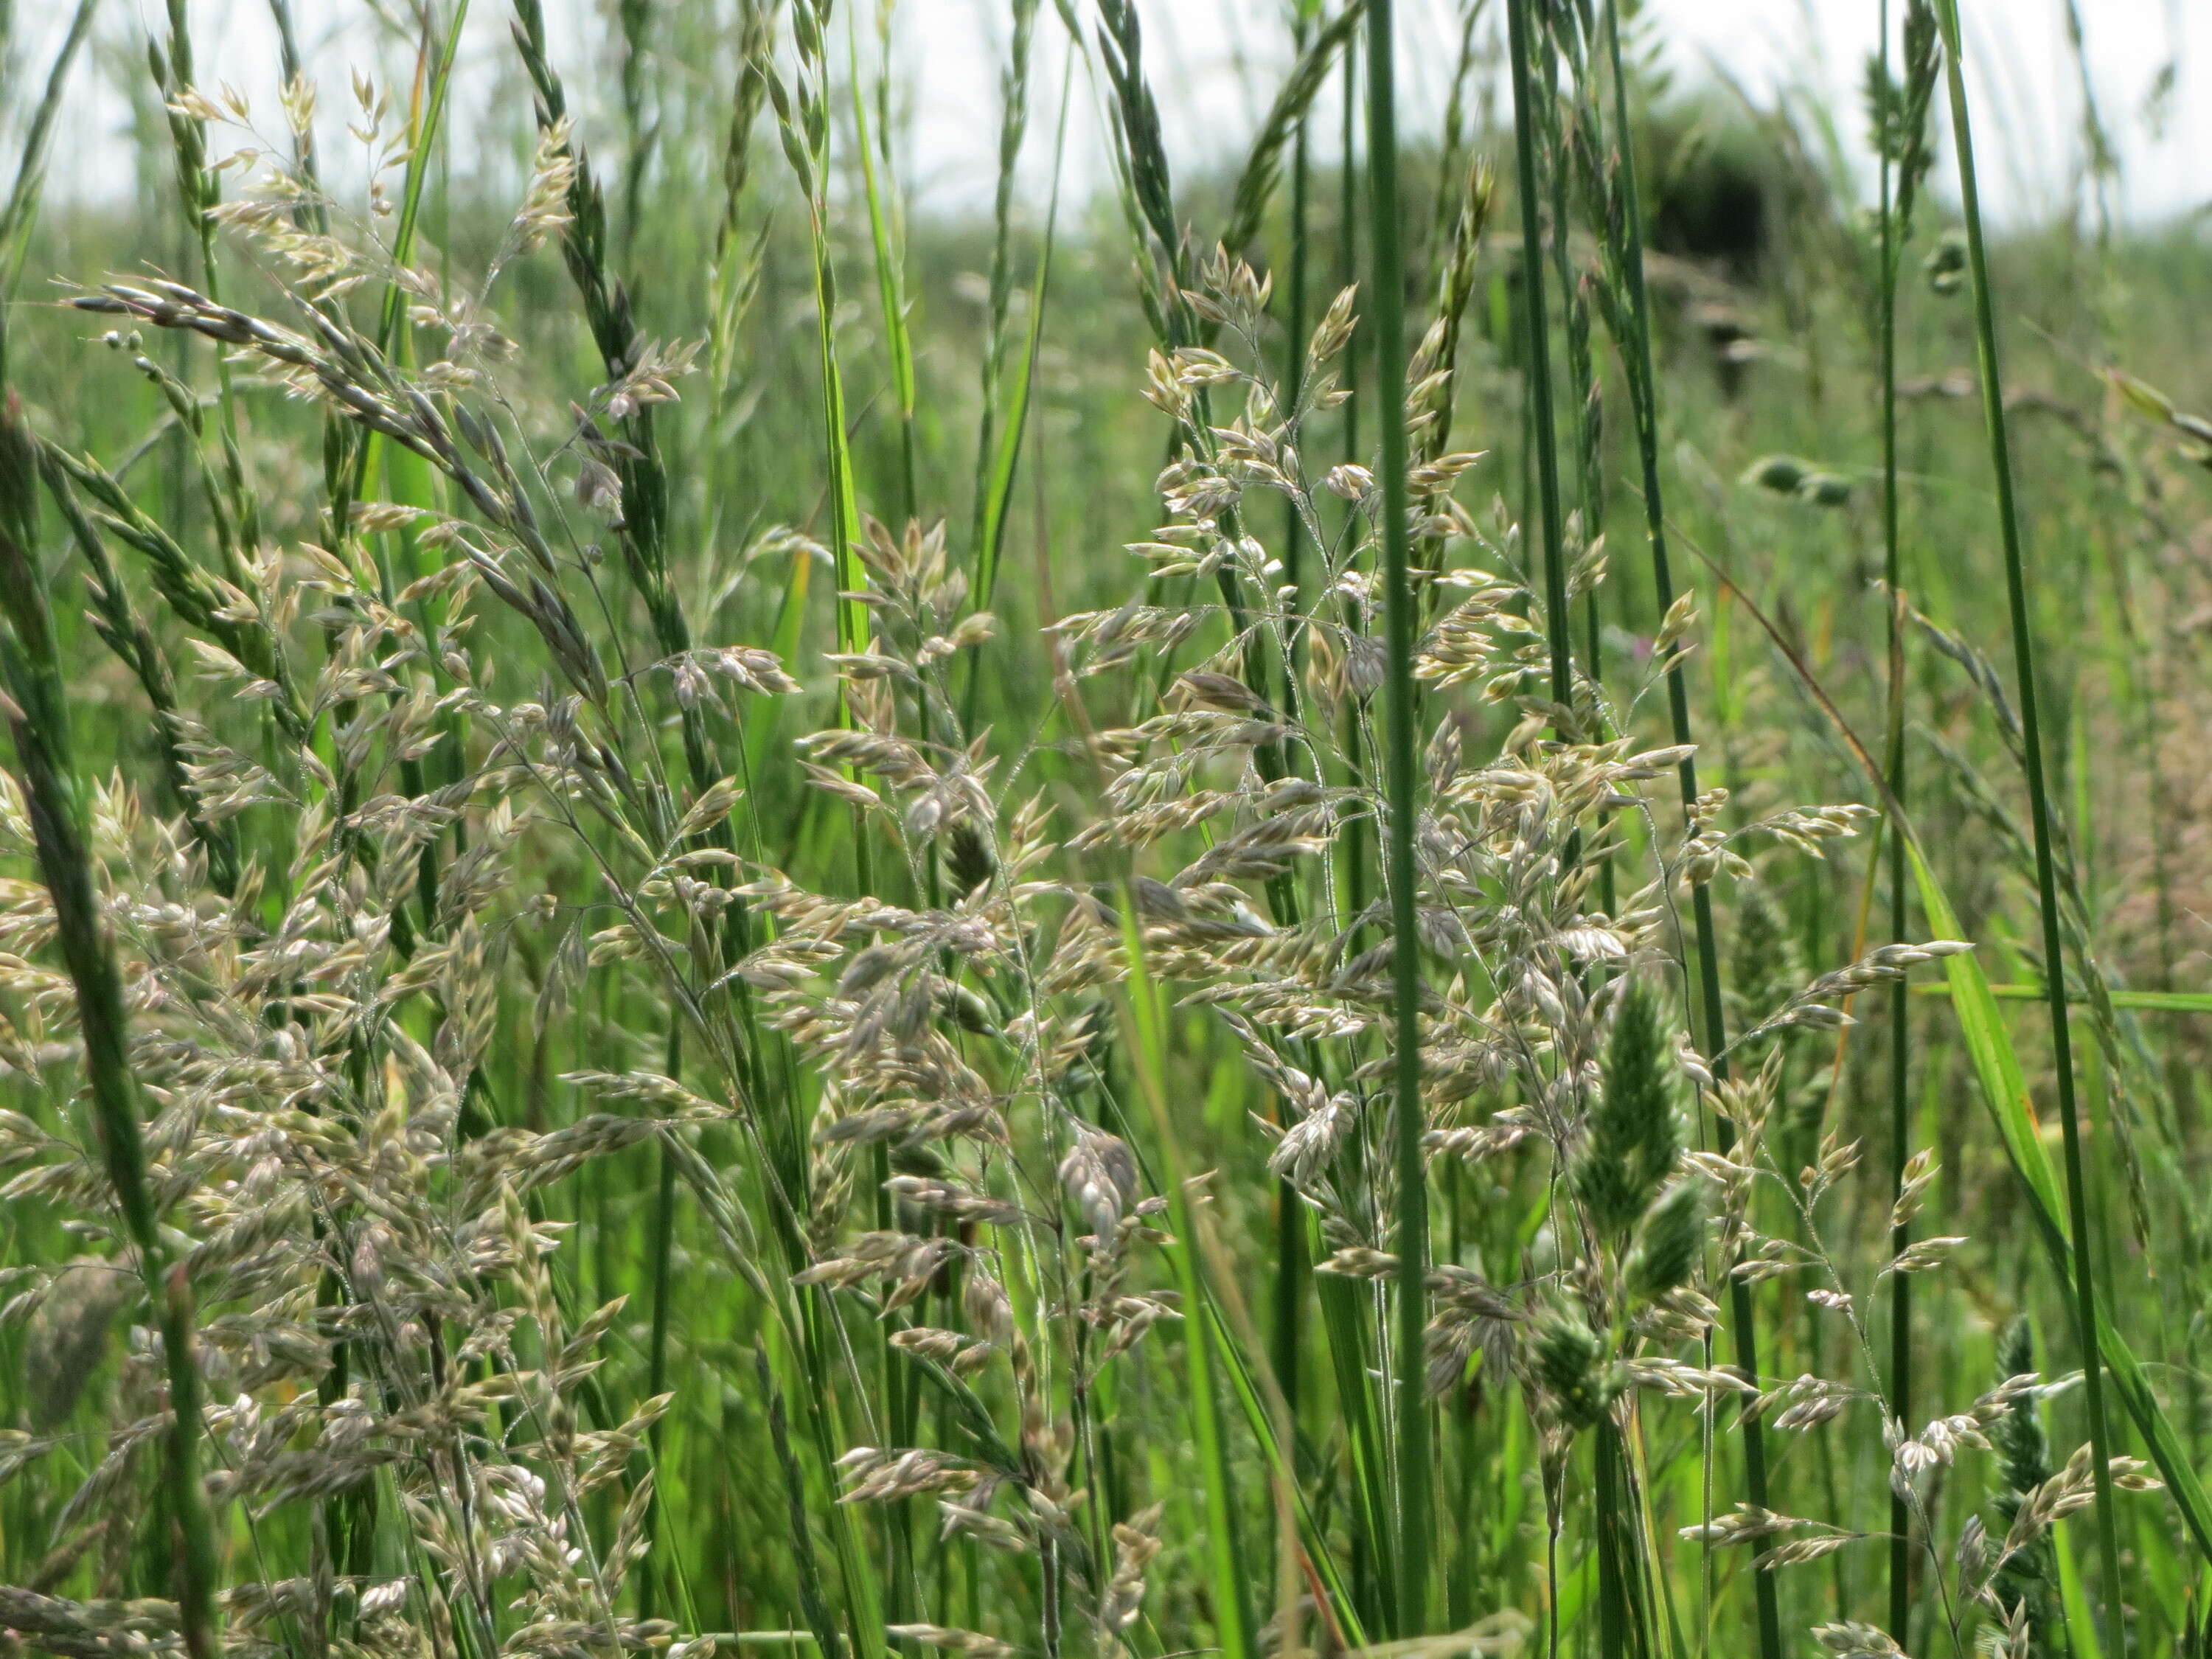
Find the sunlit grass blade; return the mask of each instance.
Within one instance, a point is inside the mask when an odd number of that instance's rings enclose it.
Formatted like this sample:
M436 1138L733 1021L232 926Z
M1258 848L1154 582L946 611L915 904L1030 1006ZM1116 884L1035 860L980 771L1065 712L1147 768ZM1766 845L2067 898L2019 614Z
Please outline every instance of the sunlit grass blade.
M2114 1007L2121 1009L2187 1013L2212 1013L2212 993L2119 988L2107 993ZM2040 983L1992 983L1988 988L1996 1000L2048 1002L2049 988ZM1916 994L1929 995L1950 994L1947 987L1939 986L1915 987ZM2086 994L2079 991L2069 991L2069 1002L2086 1002Z

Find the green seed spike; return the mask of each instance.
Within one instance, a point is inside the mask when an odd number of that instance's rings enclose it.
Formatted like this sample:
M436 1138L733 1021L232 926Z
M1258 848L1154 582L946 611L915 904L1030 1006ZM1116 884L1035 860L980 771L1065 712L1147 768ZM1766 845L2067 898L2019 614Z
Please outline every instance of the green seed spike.
M1575 1430L1586 1429L1602 1419L1618 1389L1605 1364L1600 1340L1578 1314L1557 1307L1539 1317L1534 1338L1534 1372L1540 1386L1564 1426Z
M1677 1183L1661 1196L1644 1216L1628 1269L1632 1292L1643 1302L1656 1301L1687 1283L1694 1272L1702 1249L1705 1218L1705 1197L1701 1183L1694 1178Z
M1990 1425L1990 1437L2002 1471L2002 1485L1993 1501L1995 1535L2005 1536L2035 1491L2054 1474L2049 1462L2049 1447L2033 1392L2014 1396ZM2030 1653L2039 1658L2050 1652L2057 1612L2053 1603L2057 1566L2050 1536L2045 1533L2021 1549L2008 1551L1996 1571L1992 1589L2008 1615L2025 1603L2030 1635ZM2016 1316L1999 1337L1995 1380L1999 1385L2036 1370L2033 1329L2027 1316Z
M1656 993L1642 981L1631 981L1623 997L1608 1043L1603 1089L1571 1173L1572 1185L1601 1235L1618 1238L1635 1224L1672 1172L1681 1144L1669 1073L1670 1065Z

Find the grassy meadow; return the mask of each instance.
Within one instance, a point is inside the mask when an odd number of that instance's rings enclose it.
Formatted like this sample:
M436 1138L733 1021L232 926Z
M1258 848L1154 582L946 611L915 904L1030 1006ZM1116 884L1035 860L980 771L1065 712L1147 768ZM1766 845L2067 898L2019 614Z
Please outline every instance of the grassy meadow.
M273 77L197 3L0 5L0 1650L85 1659L700 1659L729 1654L1604 1659L2195 1659L2212 1639L2211 1136L2212 902L2212 339L2203 229L2116 218L2125 107L2069 103L2063 210L1986 223L1978 186L2011 161L1973 57L2011 10L1981 0L1865 0L1884 40L1852 103L1695 83L1627 0L1289 0L1237 57L1259 125L1224 166L1180 161L1192 81L1131 0L990 0L970 210L923 210L905 19L855 0L252 0L283 60ZM94 141L129 179L88 193L62 159Z

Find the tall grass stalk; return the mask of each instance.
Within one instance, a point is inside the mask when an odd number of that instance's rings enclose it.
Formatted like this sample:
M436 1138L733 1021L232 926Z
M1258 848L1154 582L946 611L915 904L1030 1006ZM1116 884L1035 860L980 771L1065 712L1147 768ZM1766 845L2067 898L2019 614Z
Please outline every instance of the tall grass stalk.
M0 386L7 381L7 304L19 283L28 246L28 232L35 218L45 183L52 140L71 70L93 27L99 0L80 0L47 73L42 92L24 136L15 175L4 205L0 205Z
M836 333L839 291L832 239L830 72L825 35L832 13L827 0L804 0L790 11L797 52L796 73L788 83L770 64L757 59L753 71L763 74L783 134L786 154L798 176L808 211L823 452L828 470L828 541L838 590L832 601L839 650L848 653L866 651L871 629L863 592L866 577L854 550L860 532L857 471L851 448L848 405ZM865 859L865 842L855 845Z
M1358 163L1358 139L1360 125L1360 41L1357 34L1348 40L1340 67L1340 126L1336 230L1337 290L1353 286L1358 279L1360 231L1358 189L1361 169ZM1344 380L1354 393L1343 405L1342 427L1343 453L1349 461L1364 462L1359 440L1361 345L1368 331L1364 325L1358 325L1344 356Z
M1671 613L1677 599L1668 552L1668 533L1659 464L1659 390L1652 340L1653 321L1646 280L1643 205L1639 193L1617 0L1606 0L1601 21L1614 100L1618 205L1608 216L1607 234L1620 282L1626 289L1626 338L1620 342L1636 426L1642 491L1657 604L1662 614ZM1727 1044L1716 925L1709 884L1698 883L1693 890L1694 956L1705 1053L1717 1079L1727 1075ZM1750 1287L1741 1277L1731 1277L1728 1304L1738 1369L1752 1382L1759 1379L1758 1341ZM1746 1498L1759 1510L1767 1509L1769 1495L1764 1427L1758 1414L1747 1413L1741 1419ZM1771 1571L1754 1566L1753 1578L1761 1659L1781 1659L1783 1640L1778 1591ZM1694 743L1686 678L1678 651L1670 653L1665 668L1672 737L1679 745ZM1695 756L1687 753L1678 765L1680 799L1687 811L1700 797ZM1716 1141L1724 1154L1734 1147L1736 1132L1725 1116L1715 1115Z
M1019 161L1028 125L1032 53L1039 0L1010 0L1008 58L1000 76L1000 112L992 218L993 236L985 343L981 361L981 412L978 428L971 527L971 584L985 605L995 583L997 549L991 544L1004 512L1002 498L997 520L988 505L1001 493L993 487L1002 398L1007 395L1004 375L1013 294L1013 220Z
M677 1159L674 1149L665 1141L657 1150L656 1182L648 1245L651 1303L647 1346L647 1398L656 1397L666 1391L673 1310ZM648 1449L655 1480L646 1537L647 1553L639 1568L638 1609L641 1619L653 1619L659 1603L661 1563L655 1556L663 1541L666 1498L662 1488L667 1468L663 1460L665 1423L657 1420L649 1434ZM665 1076L679 1082L683 1075L682 1024L672 1019L665 1049Z
M2068 1224L2073 1244L2074 1310L2083 1365L2084 1398L2094 1475L2095 1516L2106 1641L2115 1655L2124 1650L2125 1584L2121 1570L2111 1465L2113 1449L2106 1415L2094 1265L2100 1254L2092 1223L2073 1065L2070 1018L2065 984L2066 952L2052 846L2053 828L2042 739L2035 647L1996 336L1996 303L1990 278L1964 67L1959 0L1936 0L1944 44L1945 74L1972 295L1978 369L2004 565L2024 766L2028 793L2054 1073L2067 1188Z
M1001 393L1006 400L980 504L978 538L971 586L980 606L989 608L996 591L1012 505L1014 486L1029 428L1029 415L1036 388L1058 234L1070 114L1074 53L1063 67L1051 178L1036 270L1029 293L1029 316L1018 364ZM963 723L972 731L975 719L971 708ZM971 705L975 694L972 679L969 696Z
M1284 402L1293 410L1299 406L1310 329L1312 255L1310 202L1313 182L1309 118L1301 113L1292 136L1287 209L1282 385ZM1305 530L1295 502L1285 503L1283 550L1285 581L1294 591L1293 609L1303 611ZM1292 47L1299 59L1304 57L1322 11L1322 0L1292 0ZM1285 674L1295 673L1295 664L1285 664Z
M1909 910L1905 823L1895 820L1906 804L1905 739L1907 660L1899 486L1897 365L1899 279L1915 179L1925 165L1926 106L1932 77L1927 58L1925 4L1910 4L1908 31L1919 30L1921 50L1905 53L1911 85L1900 93L1893 76L1892 7L1883 0L1879 15L1877 148L1878 172L1877 317L1881 472L1881 518L1888 677L1887 776L1893 817L1887 840L1889 931L1893 942L1905 942ZM1902 983L1889 995L1887 1066L1893 1218L1890 1245L1893 1259L1909 1248L1912 1231L1904 1200L1911 1158L1911 1020ZM1890 1283L1890 1345L1887 1407L1893 1422L1911 1424L1913 1407L1912 1274L1897 1273ZM1888 1573L1889 1633L1902 1648L1911 1643L1913 1506L1905 1493L1892 1491Z
M1591 349L1589 308L1585 285L1577 283L1571 234L1570 186L1574 171L1569 161L1583 121L1595 122L1586 64L1578 52L1573 74L1583 94L1571 112L1562 107L1566 100L1555 95L1542 103L1541 149L1549 172L1550 204L1554 231L1550 240L1552 274L1558 286L1574 447L1577 534L1568 556L1582 557L1602 535L1604 507L1601 389ZM1603 685L1598 583L1592 581L1585 596L1584 673L1595 687ZM1545 30L1543 63L1547 85L1557 80L1560 47L1556 27Z
M394 265L403 267L413 258L416 240L420 232L422 207L441 137L460 42L470 9L469 0L458 0L442 35L434 33L429 12L425 11L423 51L428 77L419 94L420 101L410 112L410 148L402 179L402 196L391 245ZM377 337L380 348L389 354L400 350L406 298L403 286L395 281L386 286ZM536 25L542 54L543 20Z
M164 1492L177 1539L172 1561L180 1626L191 1659L215 1659L220 1643L216 1597L219 1571L216 1528L200 1474L204 1427L191 1279L164 1235L141 1125L143 1108L133 1073L123 986L93 877L89 811L71 744L67 678L36 561L39 475L36 448L12 389L0 407L0 676L4 681L24 803L33 832L40 873L53 906L57 943L75 990L82 1060L106 1170L160 1336L168 1389Z
M1564 711L1572 707L1573 667L1550 351L1548 311L1545 292L1542 194L1539 185L1538 150L1541 118L1536 109L1535 69L1542 56L1529 15L1529 0L1507 0L1518 195L1522 225L1521 264L1528 422L1534 453L1553 701ZM1542 95L1549 99L1553 90L1547 83ZM1564 239L1563 224L1553 232Z
M149 61L166 100L180 200L195 242L201 282L210 297L220 299L222 289L214 209L221 198L220 176L210 165L207 148L208 105L200 101L191 33L190 0L167 0L167 34L164 45L149 44ZM236 541L250 547L255 538L257 519L250 507L240 447L234 392L228 365L218 358L218 405L228 486L234 497L231 506L237 516Z
M1050 193L1019 365L1012 377L1006 374L1008 326L1012 311L1014 204L1019 160L1028 125L1032 52L1038 0L1011 0L1012 27L1008 61L1001 74L1001 106L992 222L993 241L969 533L969 587L979 607L988 610L994 602L1042 336L1059 207L1077 43L1072 42L1062 77ZM963 726L971 732L976 728L982 691L981 657L970 661L961 706Z
M1303 1334L1308 1283L1310 1220L1304 1202L1287 1177L1278 1179L1275 1192L1275 1271L1272 1334L1273 1370L1291 1425L1297 1423ZM1290 409L1300 408L1310 319L1310 201L1312 178L1309 118L1301 113L1292 137L1287 213L1287 246L1281 396ZM1293 613L1305 612L1306 529L1297 501L1285 500L1282 535L1284 575ZM1322 12L1322 0L1292 0L1292 45L1297 58L1304 58ZM1284 708L1291 707L1299 662L1295 640L1282 661Z
M1407 1640L1425 1629L1432 1527L1428 1407L1424 1395L1425 1296L1429 1235L1420 1043L1422 990L1416 847L1419 806L1414 660L1419 614L1412 581L1406 413L1407 357L1395 102L1392 0L1369 0L1367 20L1369 194L1375 401L1379 425L1382 568L1386 623L1384 792L1389 805L1386 869L1391 890L1394 1169L1397 1266L1393 1379L1398 1486L1396 1634Z
M848 57L856 153L860 165L885 346L890 362L898 438L898 512L901 521L912 519L920 512L915 429L919 396L906 287L902 218L895 197L896 179L891 174L892 135L890 130L890 13L883 13L876 101L878 118L872 135L868 110L869 99L860 75L857 40L852 40Z

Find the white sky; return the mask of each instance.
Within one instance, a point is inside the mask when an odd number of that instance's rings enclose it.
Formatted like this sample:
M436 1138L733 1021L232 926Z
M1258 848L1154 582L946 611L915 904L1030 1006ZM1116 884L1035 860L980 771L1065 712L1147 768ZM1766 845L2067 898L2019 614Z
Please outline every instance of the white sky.
M2120 213L2137 220L2165 218L2212 201L2212 6L2202 0L2081 0L2096 94L2123 160ZM2040 216L2063 206L2080 152L2081 96L2063 28L2067 0L1962 0L1986 199L1999 217ZM897 0L896 60L911 113L907 183L921 211L975 211L988 204L994 175L1005 0ZM1761 98L1792 82L1826 96L1850 142L1856 143L1861 68L1875 41L1878 0L1649 0L1679 80L1710 79L1714 64ZM1288 63L1284 0L1141 0L1148 64L1177 165L1236 157ZM121 161L125 106L107 80L118 63L138 62L138 31L161 9L155 0L110 0L100 27L110 49L82 62L53 164L53 190L93 195L129 190L131 173ZM225 79L246 90L275 127L276 50L264 0L196 0L196 34L204 80ZM1409 128L1433 121L1444 100L1456 46L1452 0L1398 0L1401 89ZM293 0L320 82L327 148L349 106L344 76L371 39L362 0ZM615 54L605 47L605 0L546 0L557 53L571 75L572 99L611 96ZM1050 3L1041 16L1028 173L1037 190L1049 160L1063 40ZM463 59L480 88L508 45L502 0L475 0ZM1079 191L1103 177L1095 107L1079 79L1070 143L1070 186ZM17 0L33 77L40 76L70 9L67 0ZM2172 60L2179 74L2160 131L2146 120L2145 100L2161 65ZM841 0L839 13L871 20L877 0ZM483 107L461 97L455 119L465 125ZM1325 91L1321 128L1333 131L1336 116ZM13 113L0 163L12 170ZM413 0L385 0L388 12L404 13ZM671 9L697 0L658 0Z
M2158 219L2212 203L2212 3L2204 0L2080 0L2098 105L2123 161L2122 216ZM2063 208L2080 154L2081 90L2065 29L2066 0L1961 0L1985 202L2002 218ZM1713 82L1716 67L1760 100L1790 84L1821 94L1853 145L1857 143L1863 66L1878 41L1879 0L1647 0L1679 84ZM1148 66L1176 155L1232 160L1260 118L1287 62L1283 0L1153 0L1143 4ZM991 0L902 0L917 83L917 148L929 166L918 176L932 194L988 191L993 167L996 18L1004 6ZM1455 0L1398 0L1399 83L1413 125L1441 112L1456 58ZM2161 133L2144 120L2146 96L2169 59L2179 71ZM1324 91L1322 127L1334 131L1334 114Z

